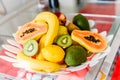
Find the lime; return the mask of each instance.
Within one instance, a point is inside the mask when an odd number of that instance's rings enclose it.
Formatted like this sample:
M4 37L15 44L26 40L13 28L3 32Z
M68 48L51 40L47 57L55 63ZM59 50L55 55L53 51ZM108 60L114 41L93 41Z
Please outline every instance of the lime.
M73 17L73 24L74 24L80 28L82 30L90 30L89 22L88 21L86 17L81 14L77 14L77 15Z
M83 47L79 46L72 46L66 49L65 63L69 66L76 66L81 64L87 60L87 52Z

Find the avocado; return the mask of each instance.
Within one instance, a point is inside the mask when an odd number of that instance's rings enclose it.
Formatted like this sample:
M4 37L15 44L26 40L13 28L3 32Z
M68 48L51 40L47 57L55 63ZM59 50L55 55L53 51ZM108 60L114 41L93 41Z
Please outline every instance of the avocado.
M87 52L83 47L76 45L78 46L72 45L74 46L71 46L68 48L66 50L65 63L69 66L76 66L80 65L87 60Z
M80 28L82 30L86 30L90 31L90 26L88 21L86 17L81 14L77 14L77 15L73 17L73 24L74 24Z

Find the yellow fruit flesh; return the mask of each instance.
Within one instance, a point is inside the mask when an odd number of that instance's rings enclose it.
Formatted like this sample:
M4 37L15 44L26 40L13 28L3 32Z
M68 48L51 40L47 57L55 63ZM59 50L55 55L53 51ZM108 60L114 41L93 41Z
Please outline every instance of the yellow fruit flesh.
M42 12L39 14L38 15L35 19L35 20L39 19L37 20L42 20L46 21L46 22L48 25L48 31L46 35L46 37L44 41L44 45L46 46L52 44L54 40L54 39L57 35L59 28L59 21L56 15L50 12Z
M26 56L23 52L19 52L17 55L17 60L22 63L27 63L27 67L33 70L41 71L48 72L54 72L60 70L61 66L60 64L59 66L59 64L46 61L42 61ZM24 64L23 65L24 67Z

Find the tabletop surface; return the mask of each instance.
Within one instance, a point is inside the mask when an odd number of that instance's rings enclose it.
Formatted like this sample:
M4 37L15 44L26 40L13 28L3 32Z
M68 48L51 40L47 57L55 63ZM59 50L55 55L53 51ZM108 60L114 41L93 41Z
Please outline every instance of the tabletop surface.
M68 9L67 7L63 9L63 6L61 10L61 11L66 14L67 18L70 19L76 14L74 13L80 13L86 16L88 20L93 20L95 21L95 25L94 27L98 29L99 32L106 31L107 31L108 36L109 34L113 34L114 37L111 43L110 44L112 48L112 49L111 53L115 53L113 54L108 56L103 60L101 60L100 64L99 64L95 66L89 70L85 77L85 80L88 80L88 78L91 78L91 80L97 80L97 78L100 78L100 72L98 71L103 70L104 73L103 66L104 68L104 63L108 62L109 60L112 61L108 63L108 70L105 71L106 75L108 76L115 57L116 55L117 47L118 49L120 42L119 43L120 34L119 36L120 28L119 26L120 24L119 20L120 16L120 11L118 7L119 7L120 2L116 1L99 1L95 2L91 1L92 2L86 2L81 8L81 4L83 3L78 4L77 3L75 7L78 8L72 11L74 12L65 11ZM12 38L12 34L15 33L19 26L20 26L30 21L35 18L36 15L41 11L38 7L38 3L34 1L31 2L23 6L18 10L5 16L0 19L0 46L4 44L6 44L6 40ZM11 77L11 80L14 78L20 76L18 75L21 70L21 69L13 67L11 63L7 61L0 59L0 75L5 76ZM3 50L1 46L0 49L0 55L5 55L4 52L4 48ZM47 10L46 8L45 10Z

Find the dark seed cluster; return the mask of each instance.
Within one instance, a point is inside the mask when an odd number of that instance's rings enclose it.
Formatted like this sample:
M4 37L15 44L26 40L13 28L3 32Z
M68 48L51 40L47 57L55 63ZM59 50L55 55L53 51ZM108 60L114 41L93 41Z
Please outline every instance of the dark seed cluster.
M96 43L100 42L100 40L99 39L95 39L95 37L91 35L89 36L88 36L83 37L88 40Z
M22 37L26 34L27 34L31 33L35 31L35 28L31 28L22 33L23 34L19 36Z

